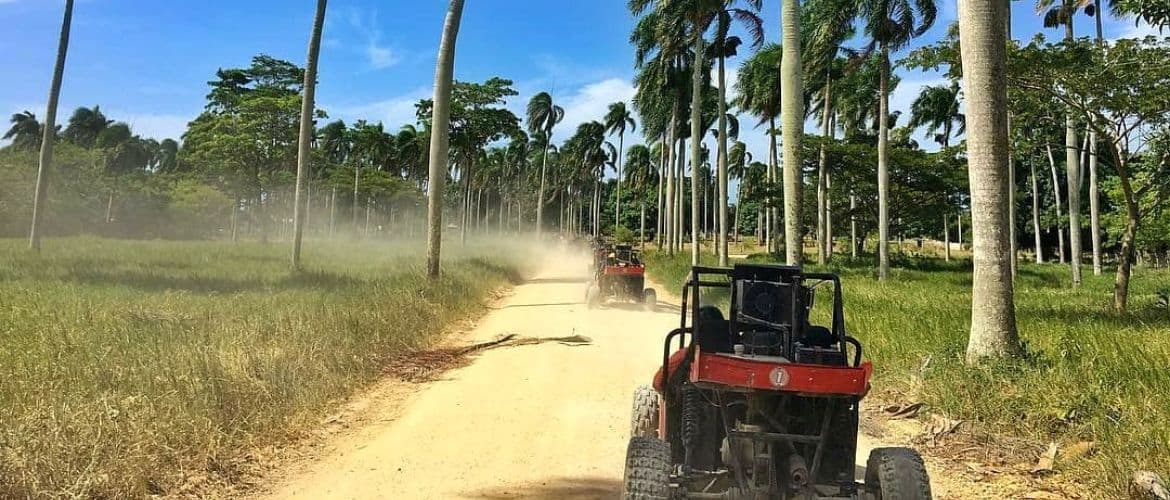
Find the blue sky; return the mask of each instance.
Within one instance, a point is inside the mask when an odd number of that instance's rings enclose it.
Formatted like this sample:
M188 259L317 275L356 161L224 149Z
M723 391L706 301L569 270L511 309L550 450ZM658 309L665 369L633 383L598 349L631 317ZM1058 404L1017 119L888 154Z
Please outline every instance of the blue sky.
M310 0L215 0L162 2L142 0L78 0L61 101L63 120L76 106L99 104L109 117L130 123L138 134L157 138L178 137L203 106L208 82L218 68L246 66L253 55L264 53L302 64L315 3ZM632 97L633 54L627 40L633 21L625 9L625 0L467 0L457 51L456 78L479 81L495 75L513 79L520 94L508 105L519 114L530 95L548 89L568 113L556 136L562 140L582 121L599 119L608 103ZM334 118L382 120L392 129L414 119L414 102L430 95L437 44L447 1L388 2L369 0L332 0L325 30L318 103ZM64 0L0 0L0 16L6 29L0 32L0 64L9 76L0 80L0 111L4 117L28 109L42 118ZM901 71L903 82L890 101L893 109L906 109L922 85L940 83L938 75ZM1014 3L1014 34L1025 39L1042 29L1029 0ZM938 23L917 45L934 42L955 19L956 1L942 1ZM1149 33L1149 27L1135 27L1131 20L1107 20L1107 38ZM766 0L764 14L768 40L779 40L779 0ZM763 133L749 128L755 121L745 116L743 138L760 158L764 153ZM1078 31L1089 34L1092 18L1080 17Z

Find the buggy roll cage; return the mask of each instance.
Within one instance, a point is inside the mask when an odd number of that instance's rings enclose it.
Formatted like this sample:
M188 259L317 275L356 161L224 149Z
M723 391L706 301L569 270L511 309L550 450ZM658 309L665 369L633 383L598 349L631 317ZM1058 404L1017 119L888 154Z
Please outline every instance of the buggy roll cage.
M814 287L821 283L830 282L834 283L832 325L831 332L842 352L846 354L846 343L855 347L852 366L860 367L863 351L860 342L847 334L844 319L841 280L838 275L831 273L804 273L799 267L755 264L751 265L738 265L732 268L720 267L694 266L682 288L679 327L668 333L664 341L662 365L663 381L668 382L671 376L669 364L671 340L678 336L678 349L687 349L687 359L692 358L696 345L694 333L698 330L700 303L699 297L701 288L723 288L733 292L731 285L737 281L768 281L792 287L793 291L786 297L790 302L788 324L791 333L785 338L784 353L791 353L795 339L803 337ZM744 323L740 318L736 293L730 293L730 303L727 335L740 331L740 325L759 325L759 321ZM761 271L780 277L778 281L757 279ZM705 279L705 276L726 276L726 281ZM690 315L687 310L689 296L693 293L694 299L690 304ZM816 281L812 286L805 286L804 281ZM688 315L692 318L691 326L686 325ZM685 341L689 333L690 343Z

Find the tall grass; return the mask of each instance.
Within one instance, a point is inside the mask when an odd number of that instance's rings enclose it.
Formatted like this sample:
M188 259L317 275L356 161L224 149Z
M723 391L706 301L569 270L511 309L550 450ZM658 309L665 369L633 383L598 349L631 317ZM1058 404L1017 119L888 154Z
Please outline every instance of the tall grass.
M1068 266L1022 264L1015 292L1019 329L1028 351L1025 359L976 368L965 366L963 359L970 322L970 261L944 261L926 258L903 258L887 282L877 282L871 262L847 263L848 256L837 256L836 264L824 268L843 275L846 318L850 333L860 339L876 368L875 391L885 396L918 399L953 418L964 419L980 430L1029 439L1039 443L1095 440L1099 452L1088 458L1060 466L1072 478L1095 489L1097 498L1121 496L1132 472L1137 469L1167 470L1170 459L1170 332L1170 311L1156 306L1157 292L1170 284L1170 271L1139 268L1131 288L1131 313L1121 315L1111 309L1112 275L1094 276L1087 270L1081 288L1071 288ZM651 274L661 282L676 287L689 271L689 255L670 257L658 252L646 256ZM750 261L769 261L768 256L752 255Z
M515 278L524 253L494 245L448 250L440 282L425 281L421 245L308 244L303 273L289 272L286 246L252 243L130 242L85 238L46 241L42 256L27 253L21 240L0 241L0 497L73 497L126 498L174 492L187 473L230 477L237 472L233 464L251 447L280 441L320 418L323 407L377 377L388 358L428 344L451 322L479 311L491 290Z

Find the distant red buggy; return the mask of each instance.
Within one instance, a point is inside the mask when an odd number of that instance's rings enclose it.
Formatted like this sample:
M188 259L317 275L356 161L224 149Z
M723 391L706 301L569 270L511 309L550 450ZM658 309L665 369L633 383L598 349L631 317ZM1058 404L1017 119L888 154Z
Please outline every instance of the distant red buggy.
M629 245L598 245L594 255L594 273L592 281L587 289L585 300L587 307L595 308L611 300L617 300L642 304L648 309L653 309L656 305L656 292L650 288L645 288L645 264L642 262L640 252Z

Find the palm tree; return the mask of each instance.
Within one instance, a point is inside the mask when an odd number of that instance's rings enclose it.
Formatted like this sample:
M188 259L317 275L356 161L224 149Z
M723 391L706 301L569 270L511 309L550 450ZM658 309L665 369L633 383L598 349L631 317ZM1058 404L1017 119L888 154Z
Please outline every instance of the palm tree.
M1082 280L1080 265L1082 249L1080 217L1080 192L1076 186L1080 186L1080 173L1078 141L1074 111L1070 108L1066 108L1065 117L1065 139L1066 179L1068 187L1068 201L1070 258L1073 286L1079 286ZM1045 27L1063 26L1065 30L1065 41L1071 41L1075 39L1073 22L1076 11L1089 2L1085 0L1036 0L1036 11L1043 15Z
M919 94L911 105L911 116L908 126L912 129L924 127L928 133L934 134L934 140L944 147L949 147L949 142L952 137L965 132L965 116L959 112L960 104L959 99L960 87L957 81L948 86L924 86Z
M781 119L783 138L786 261L789 265L800 266L803 262L803 219L801 214L803 205L802 147L804 111L801 54L800 8L799 0L782 0L782 14L783 48L781 64Z
M536 221L537 227L537 239L541 240L543 228L544 194L546 189L548 148L551 142L553 128L564 118L564 110L559 106L555 105L551 96L546 92L541 92L532 97L527 106L527 118L529 132L544 139L541 169L540 185L538 192Z
M49 93L45 124L44 125L34 199L32 219L30 231L30 249L39 252L41 247L41 238L40 225L43 215L43 205L47 196L48 178L52 166L54 139L56 132L56 117L61 85L68 48L74 0L66 0L54 72Z
M80 107L76 109L70 118L62 135L64 139L79 146L88 148L93 146L99 135L109 126L115 122L107 118L101 111L99 105L92 108Z
M328 0L318 0L315 16L310 38L306 66L298 142L297 178L295 183L294 206L294 236L292 260L293 270L299 269L302 240L307 208L302 200L302 191L309 168L314 127L313 119L317 73L320 49L320 43Z
M879 279L885 280L889 272L889 170L888 147L890 123L889 97L891 73L890 52L904 48L915 38L922 35L932 27L937 15L937 0L858 0L854 10L844 9L834 20L839 24L832 29L847 29L856 16L861 19L865 35L871 40L865 54L877 51L880 63L878 125L879 267L878 271Z
M1009 148L1008 141L1005 17L1008 3L999 1L959 0L959 16L963 70L967 100L968 130L967 136L969 173L971 189L974 265L972 291L972 320L967 352L967 362L977 362L987 358L1019 355L1021 350L1016 327L1009 237L1007 200L1012 181L1007 177Z
M636 130L636 124L631 113L627 108L625 102L610 103L604 122L607 130L610 134L617 133L619 138L617 165L617 189L615 199L615 226L621 226L621 184L623 176L623 168L621 154L624 150L624 134L627 128L632 132Z
M18 149L31 149L40 147L43 131L43 127L36 118L35 114L29 111L23 111L25 112L13 114L10 120L12 126L1 139L12 141L11 146Z
M642 247L645 242L645 221L646 217L645 204L647 192L657 181L657 172L653 162L651 149L643 145L634 145L627 151L625 175L627 181L631 187L631 191L637 193L640 209L639 242Z
M728 182L728 134L725 65L726 58L736 56L738 47L742 42L739 37L727 35L733 20L737 20L745 26L752 39L751 47L757 51L764 43L763 21L756 13L762 8L762 2L758 0L748 2L749 9L727 8L720 9L717 14L714 40L711 49L717 61L718 113L717 175L719 191L718 195L717 240L716 244L719 266L728 266L727 233Z
M757 126L767 124L770 138L765 181L772 184L776 178L776 164L774 152L776 148L775 120L781 113L781 89L780 68L782 56L782 47L777 44L769 44L762 48L741 64L736 87L738 95L736 105L741 110L755 116L759 119ZM774 200L768 199L764 203L767 207L765 211L765 223L766 229L763 233L767 239L767 247L770 254L779 250L778 241L775 237L778 220Z
M440 258L442 231L442 196L448 158L449 138L450 103L455 55L455 46L463 10L463 0L451 0L445 20L438 53L438 60L436 66L431 125L431 136L429 157L428 194L428 231L427 254L427 274L430 279L438 279L440 270Z

